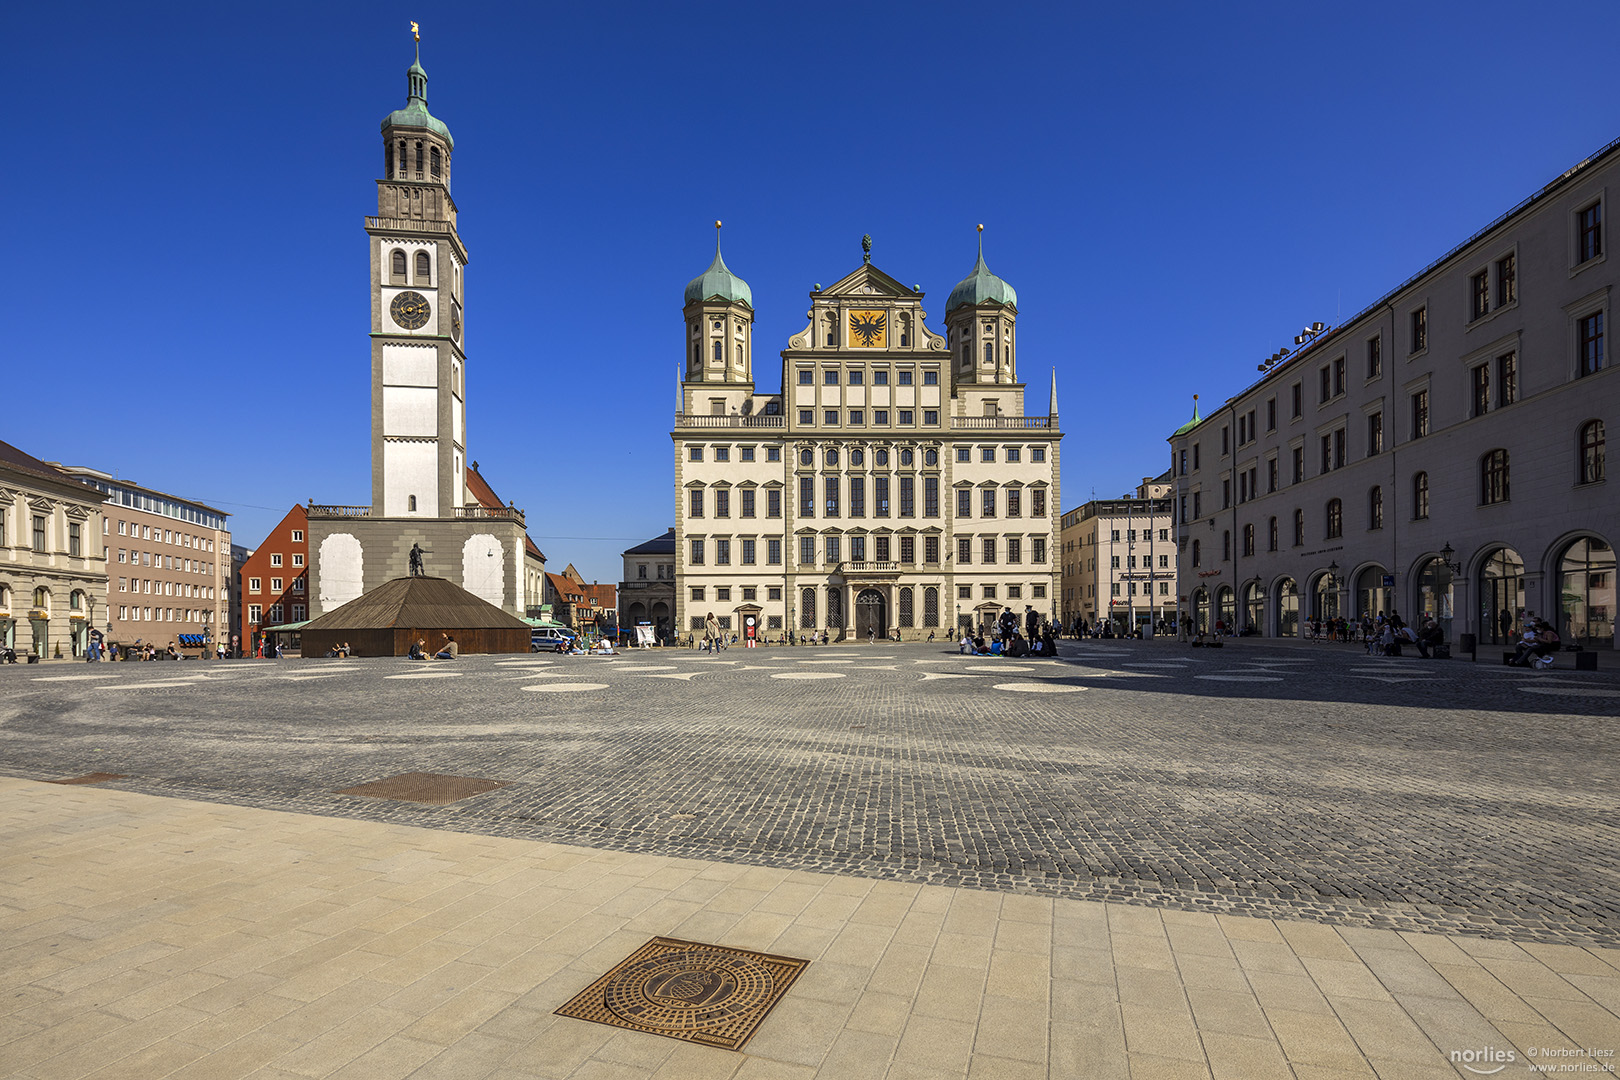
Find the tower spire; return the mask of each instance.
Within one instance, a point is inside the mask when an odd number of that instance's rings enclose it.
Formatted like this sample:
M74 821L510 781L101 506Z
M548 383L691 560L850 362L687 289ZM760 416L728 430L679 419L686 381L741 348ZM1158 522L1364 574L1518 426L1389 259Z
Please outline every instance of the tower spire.
M1056 378L1056 371L1053 367L1051 377L1051 385L1049 403L1049 417L1055 417L1058 415L1058 404Z

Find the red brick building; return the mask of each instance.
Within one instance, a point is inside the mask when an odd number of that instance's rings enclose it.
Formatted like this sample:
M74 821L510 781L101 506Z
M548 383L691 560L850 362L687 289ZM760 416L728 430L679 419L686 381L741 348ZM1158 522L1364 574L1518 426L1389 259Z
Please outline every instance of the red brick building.
M310 607L307 593L308 525L305 506L295 505L241 566L239 575L242 599L241 624L234 632L239 634L244 649L256 649L258 632L264 627L308 620Z

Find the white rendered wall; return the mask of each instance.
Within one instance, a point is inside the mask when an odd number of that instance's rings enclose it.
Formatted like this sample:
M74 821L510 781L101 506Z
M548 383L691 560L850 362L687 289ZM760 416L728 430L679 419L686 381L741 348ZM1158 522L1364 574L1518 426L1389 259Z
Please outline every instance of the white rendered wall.
M502 545L495 536L488 534L476 534L466 539L463 549L463 583L466 590L498 607L504 607L504 588L505 570Z
M334 534L323 539L319 550L320 582L320 602L323 615L362 594L362 546L352 534Z
M385 496L384 515L394 517L415 515L434 517L439 514L437 472L438 442L434 439L402 441L384 439L383 447L384 487ZM418 498L415 512L410 509L409 498L412 494Z
M383 434L385 439L391 437L423 437L432 438L437 436L437 410L438 392L434 389L426 387L385 386L383 388Z
M383 379L385 386L437 387L438 349L431 347L383 345Z

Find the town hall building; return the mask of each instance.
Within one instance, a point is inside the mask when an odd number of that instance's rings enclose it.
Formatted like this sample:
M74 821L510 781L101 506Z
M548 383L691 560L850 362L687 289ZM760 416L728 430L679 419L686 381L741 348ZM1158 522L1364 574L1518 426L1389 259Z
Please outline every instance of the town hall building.
M1025 386L1017 377L1017 292L979 259L948 296L943 335L925 326L924 293L873 266L867 237L863 262L836 283L810 292L809 324L781 350L780 390L760 390L753 379L753 293L720 256L685 289L683 366L673 438L676 498L674 627L681 633L702 632L712 614L723 632L745 634L749 618L762 637L826 632L830 639L917 639L992 623L1005 608L1054 619L1058 597L1059 431L1054 373L1046 414L1026 415Z

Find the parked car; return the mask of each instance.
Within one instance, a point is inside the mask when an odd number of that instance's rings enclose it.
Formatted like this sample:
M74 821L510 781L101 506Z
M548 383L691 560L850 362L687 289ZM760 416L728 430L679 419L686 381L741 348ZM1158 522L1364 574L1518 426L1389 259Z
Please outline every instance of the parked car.
M555 651L559 644L565 644L571 648L576 637L572 632L558 628L544 628L531 631L531 652L548 652Z

